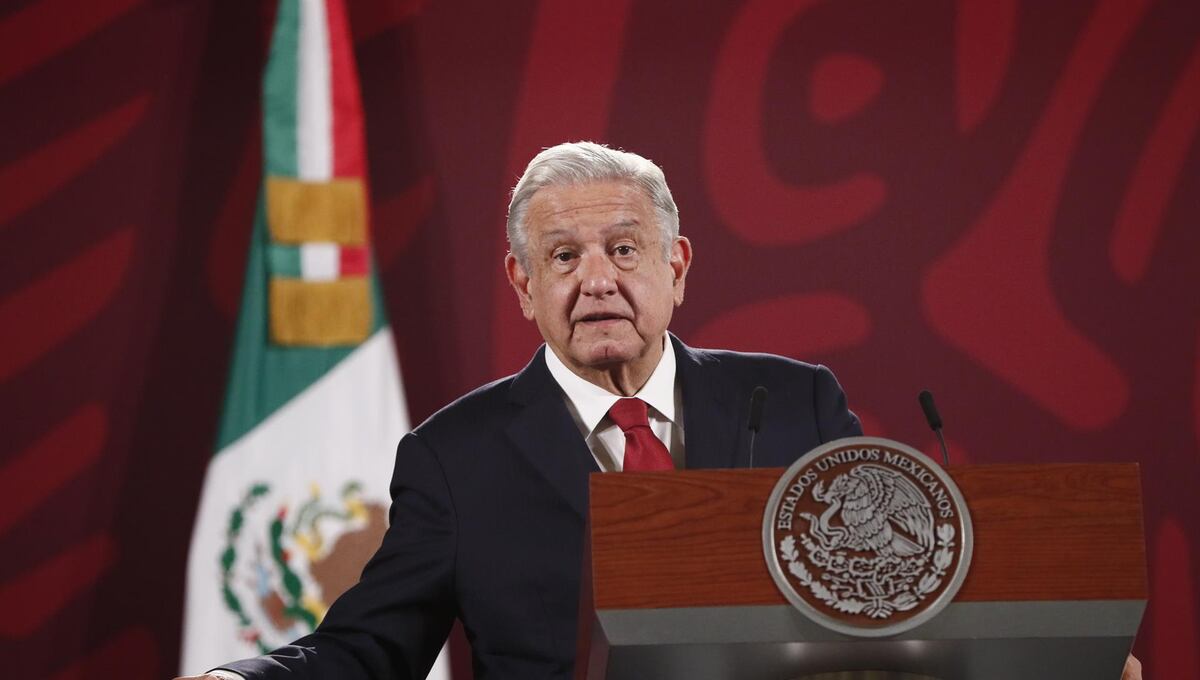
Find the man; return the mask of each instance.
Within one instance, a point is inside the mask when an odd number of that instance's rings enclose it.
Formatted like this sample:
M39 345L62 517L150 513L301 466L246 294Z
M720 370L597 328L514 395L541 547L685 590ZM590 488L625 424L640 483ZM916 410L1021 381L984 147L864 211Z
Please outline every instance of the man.
M771 402L755 448L755 465L783 466L819 443L860 433L860 426L829 370L779 357L691 349L666 332L674 307L682 303L693 252L690 242L679 234L677 210L660 168L642 157L588 142L550 147L533 159L515 188L509 208L506 272L525 317L535 322L546 343L520 373L477 389L437 413L400 441L393 478L390 528L359 582L333 605L316 632L265 656L222 667L253 679L297 675L315 678L423 678L457 617L464 623L477 679L570 678L574 662L578 593L588 473L628 470L735 467L748 465L747 413L750 393L759 384L769 390Z

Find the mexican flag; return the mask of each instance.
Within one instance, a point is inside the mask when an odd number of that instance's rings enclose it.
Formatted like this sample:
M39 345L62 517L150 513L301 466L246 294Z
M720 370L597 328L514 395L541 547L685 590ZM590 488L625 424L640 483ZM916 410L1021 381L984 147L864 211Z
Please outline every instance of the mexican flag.
M215 453L209 465L189 553L181 671L198 674L226 662L261 654L312 631L335 598L353 584L385 532L395 445L410 425L376 271L372 269L362 113L350 33L342 0L280 0L263 89L264 173L254 224L231 368ZM429 678L448 678L444 651Z

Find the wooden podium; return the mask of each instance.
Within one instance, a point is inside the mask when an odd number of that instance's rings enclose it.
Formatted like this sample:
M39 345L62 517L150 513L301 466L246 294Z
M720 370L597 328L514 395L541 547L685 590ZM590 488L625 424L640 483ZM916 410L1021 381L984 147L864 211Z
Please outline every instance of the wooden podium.
M576 678L687 680L902 677L925 676L947 680L1118 679L1142 617L1147 593L1139 472L1136 464L1053 464L1049 465L966 465L947 468L966 500L974 522L974 556L966 579L953 601L932 620L895 637L866 639L835 633L811 621L785 601L767 570L762 543L763 516L768 497L784 469L685 471L662 473L592 474L590 482L590 511L581 600Z

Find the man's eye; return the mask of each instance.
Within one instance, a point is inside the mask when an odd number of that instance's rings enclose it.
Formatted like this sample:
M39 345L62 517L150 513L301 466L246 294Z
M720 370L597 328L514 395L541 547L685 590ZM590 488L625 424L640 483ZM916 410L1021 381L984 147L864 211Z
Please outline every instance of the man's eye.
M631 255L635 252L635 248L630 245L619 245L614 248L614 253L619 256L627 256Z
M573 259L574 255L571 251L561 251L553 254L552 258L558 262L562 263L566 263Z

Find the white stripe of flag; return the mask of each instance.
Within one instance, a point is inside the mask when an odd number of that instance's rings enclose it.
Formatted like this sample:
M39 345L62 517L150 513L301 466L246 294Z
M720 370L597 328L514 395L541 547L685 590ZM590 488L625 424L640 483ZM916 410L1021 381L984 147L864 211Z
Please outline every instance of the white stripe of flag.
M301 0L298 42L297 125L297 166L299 179L307 181L327 181L332 178L332 121L330 49L326 9L324 0Z
M340 248L338 244L330 242L307 242L302 244L300 248L301 274L303 279L307 281L325 281L336 280L340 274Z

